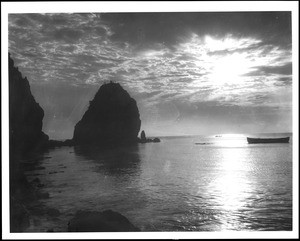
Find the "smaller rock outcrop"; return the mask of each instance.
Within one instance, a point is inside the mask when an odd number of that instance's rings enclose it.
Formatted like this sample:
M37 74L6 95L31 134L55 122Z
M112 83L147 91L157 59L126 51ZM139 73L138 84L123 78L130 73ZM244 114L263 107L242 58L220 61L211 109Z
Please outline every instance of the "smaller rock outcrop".
M151 141L153 142L157 142L156 143L160 142L160 139L159 138L155 138Z
M125 217L119 213L111 210L106 210L102 212L93 211L95 212L87 211L79 211L76 213L74 218L69 221L68 226L68 231L71 232L125 232L140 231L140 229L136 227Z
M144 130L143 130L140 135L140 138L138 140L139 143L143 143L156 142L156 143L161 141L160 140L159 138L149 139L151 138L146 138L146 135Z
M141 138L140 136L141 140L142 141L146 141L146 136L144 130L141 132Z

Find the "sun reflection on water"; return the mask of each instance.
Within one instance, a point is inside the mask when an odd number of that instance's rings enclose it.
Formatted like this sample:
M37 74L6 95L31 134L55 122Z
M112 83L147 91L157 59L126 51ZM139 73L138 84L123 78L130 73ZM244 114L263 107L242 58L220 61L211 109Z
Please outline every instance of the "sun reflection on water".
M222 148L220 151L220 156L219 158L220 162L218 166L218 171L219 175L213 181L210 186L210 190L213 192L215 205L218 206L222 214L220 218L221 223L221 230L232 230L230 229L239 230L242 223L238 219L238 214L243 207L245 207L249 201L249 197L251 192L251 185L249 185L248 177L248 172L250 167L246 159L245 150L242 148Z

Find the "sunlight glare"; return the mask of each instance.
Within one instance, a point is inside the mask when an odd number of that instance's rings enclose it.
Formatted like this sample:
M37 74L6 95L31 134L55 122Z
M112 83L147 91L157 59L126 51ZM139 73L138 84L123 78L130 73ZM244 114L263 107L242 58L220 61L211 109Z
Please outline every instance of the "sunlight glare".
M251 68L256 64L249 57L250 52L246 49L251 46L260 42L258 39L246 38L236 38L231 35L219 39L208 35L201 37L195 34L191 38L189 42L181 45L181 47L186 54L191 57L193 62L199 69L199 73L206 73L210 83L217 87L221 87L225 85L243 85L244 75L249 72L251 72Z
M212 71L210 78L214 83L218 85L227 84L241 84L242 80L241 76L245 73L247 72L248 67L244 57L240 54L234 54L230 55L222 56L220 58L213 62L213 66Z
M229 50L236 47L238 43L238 40L234 39L233 38L229 36L221 40L210 37L212 36L206 35L204 39L205 45L206 48L210 51L214 51Z
M246 157L243 149L237 148L222 148L219 158L220 158L219 168L220 174L210 185L210 189L214 190L218 193L216 197L217 206L221 206L225 213L222 216L222 230L228 230L237 228L238 224L234 215L233 214L238 210L242 209L248 204L251 193L251 187L248 182L247 174L250 167L247 163Z

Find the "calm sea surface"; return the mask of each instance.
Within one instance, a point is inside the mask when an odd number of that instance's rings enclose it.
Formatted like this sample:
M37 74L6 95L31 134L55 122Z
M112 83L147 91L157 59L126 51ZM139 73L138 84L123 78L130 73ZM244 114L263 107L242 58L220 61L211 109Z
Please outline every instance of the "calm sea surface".
M102 211L106 209L111 209L119 212L125 216L135 225L145 231L213 231L236 230L292 230L292 140L287 144L248 144L244 135L224 135L220 137L213 136L173 137L162 138L160 143L139 144L134 147L107 151L103 151L92 148L65 147L54 149L44 154L39 164L43 169L27 172L28 180L38 177L45 186L41 190L50 193L50 198L42 200L43 204L48 208L56 208L62 214L58 217L34 216L28 232L42 232L52 228L56 231L65 231L69 220L73 217L77 210L93 210Z

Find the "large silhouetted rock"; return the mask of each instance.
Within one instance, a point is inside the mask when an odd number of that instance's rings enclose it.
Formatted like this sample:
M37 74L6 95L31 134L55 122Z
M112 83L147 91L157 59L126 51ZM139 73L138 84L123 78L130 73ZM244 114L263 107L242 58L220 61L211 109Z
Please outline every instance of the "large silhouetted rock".
M137 142L137 136L139 132L141 123L137 106L136 101L117 83L110 82L110 83L102 85L96 94L94 98L90 103L89 107L80 121L76 124L74 132L73 140L75 144L91 144L91 143L104 145L117 144L124 144L133 142Z
M48 140L48 136L42 132L42 122L44 115L44 111L35 100L31 92L29 84L27 77L23 78L18 68L14 66L14 62L9 55L9 122L10 144L10 155L22 155L31 151L38 149L42 145Z

